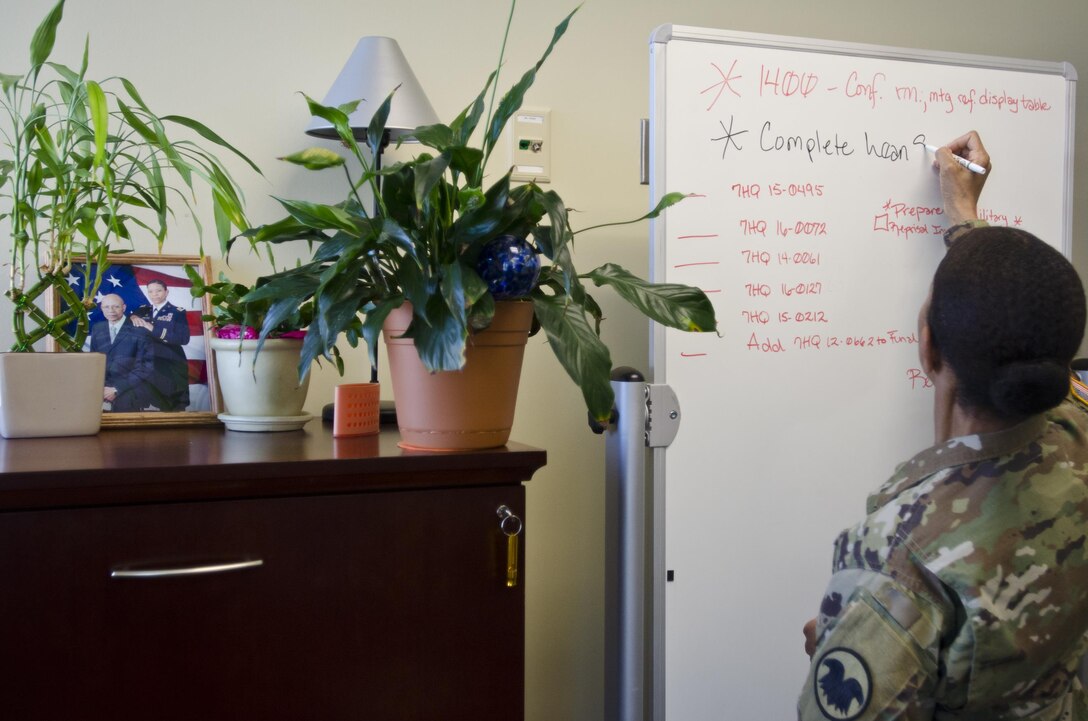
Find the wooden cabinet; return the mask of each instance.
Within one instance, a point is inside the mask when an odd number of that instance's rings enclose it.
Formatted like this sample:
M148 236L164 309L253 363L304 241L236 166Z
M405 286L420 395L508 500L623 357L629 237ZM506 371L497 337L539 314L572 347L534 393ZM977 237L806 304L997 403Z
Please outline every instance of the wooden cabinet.
M502 505L525 521L523 482L545 462L545 452L513 444L501 450L431 455L398 449L396 433L341 441L314 420L303 433L249 434L212 429L109 430L92 438L6 440L0 451L0 717L16 719L262 719L523 719L525 538L519 538L519 580L514 588L507 585L507 542L497 512Z

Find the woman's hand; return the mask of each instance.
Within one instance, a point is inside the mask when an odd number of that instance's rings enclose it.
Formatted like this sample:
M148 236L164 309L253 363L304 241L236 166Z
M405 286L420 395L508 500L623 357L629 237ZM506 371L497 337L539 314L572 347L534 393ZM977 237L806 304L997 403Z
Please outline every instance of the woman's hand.
M949 226L978 218L978 200L992 168L990 158L977 132L972 131L937 149L936 164L939 174L942 199ZM987 169L987 174L976 173L964 167L956 160L956 155Z

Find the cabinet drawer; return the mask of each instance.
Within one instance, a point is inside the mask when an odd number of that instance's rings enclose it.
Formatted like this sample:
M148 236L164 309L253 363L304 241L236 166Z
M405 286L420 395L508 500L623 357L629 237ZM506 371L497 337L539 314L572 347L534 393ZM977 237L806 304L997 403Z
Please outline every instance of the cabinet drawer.
M505 504L524 519L524 489L512 486L8 513L0 515L0 717L30 719L440 719L522 718L524 573L514 589L505 584L506 543L495 510ZM119 576L115 573L186 569L181 575Z

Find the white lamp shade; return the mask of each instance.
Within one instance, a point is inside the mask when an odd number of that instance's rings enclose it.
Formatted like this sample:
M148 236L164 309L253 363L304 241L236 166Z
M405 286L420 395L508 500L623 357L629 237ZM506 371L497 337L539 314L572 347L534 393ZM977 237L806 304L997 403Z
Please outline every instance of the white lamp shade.
M323 105L335 107L351 101L360 100L359 107L348 117L356 139L364 141L370 120L389 94L396 89L386 127L391 139L397 140L419 126L438 123L439 119L396 41L389 37L369 36L360 39L353 52L323 100ZM306 131L309 135L325 138L338 138L337 134L331 123L315 116Z

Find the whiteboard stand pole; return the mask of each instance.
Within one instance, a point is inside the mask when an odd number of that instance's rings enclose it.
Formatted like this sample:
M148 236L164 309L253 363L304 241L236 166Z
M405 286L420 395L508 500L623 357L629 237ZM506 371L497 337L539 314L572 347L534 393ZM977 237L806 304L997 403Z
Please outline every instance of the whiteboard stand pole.
M646 580L652 572L652 555L646 529L650 528L647 473L648 448L671 443L679 423L679 406L671 389L666 386L648 385L640 371L629 367L618 367L610 374L616 401L613 416L606 429L606 513L605 716L606 721L647 721L646 709L652 709L652 678L648 675L652 633L651 595L653 590Z

